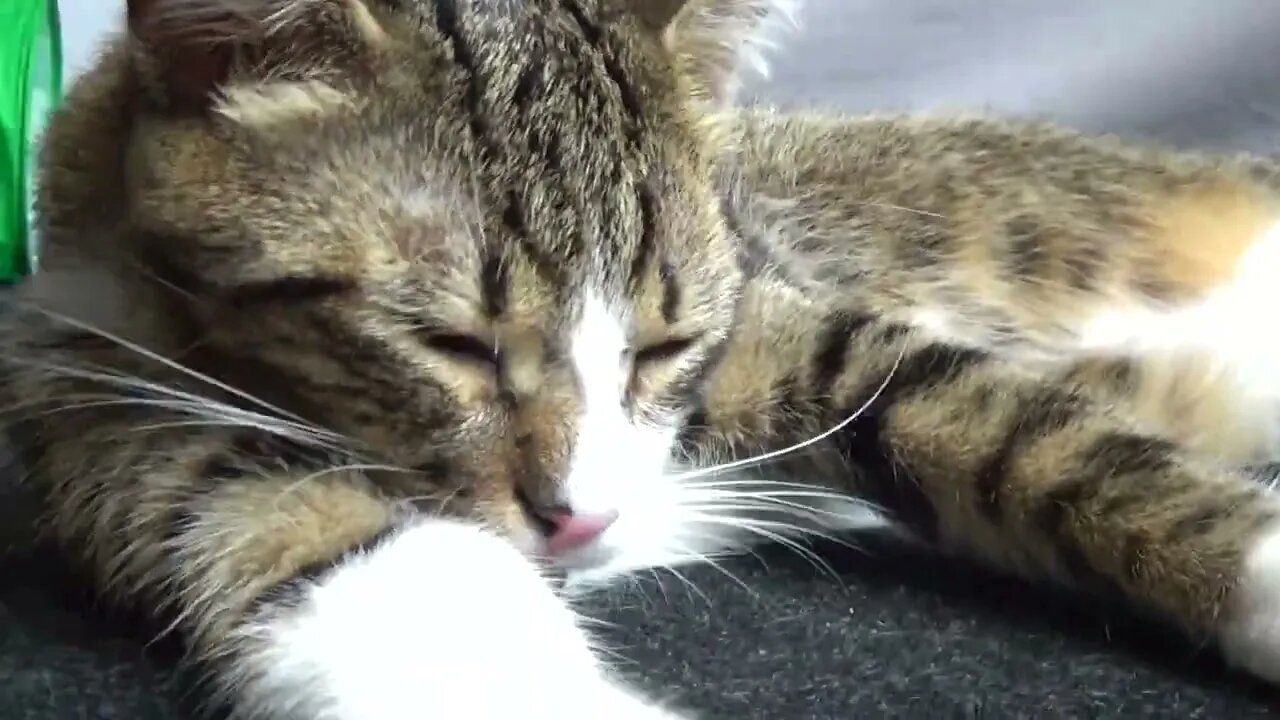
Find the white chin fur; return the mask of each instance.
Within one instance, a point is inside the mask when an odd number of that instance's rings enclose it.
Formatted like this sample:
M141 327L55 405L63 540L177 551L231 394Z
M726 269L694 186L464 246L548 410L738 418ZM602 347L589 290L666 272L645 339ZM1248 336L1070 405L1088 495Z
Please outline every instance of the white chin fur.
M1243 579L1237 590L1228 619L1220 633L1219 642L1228 661L1270 682L1280 684L1280 522L1263 535L1247 556Z
M598 717L674 720L677 716L614 682L598 661L572 610L559 598L536 569L512 545L474 526L432 519L401 532L367 554L354 557L309 589L301 605L249 630L250 639L262 649L249 659L242 701L246 716L301 720L419 720L424 717L488 719Z

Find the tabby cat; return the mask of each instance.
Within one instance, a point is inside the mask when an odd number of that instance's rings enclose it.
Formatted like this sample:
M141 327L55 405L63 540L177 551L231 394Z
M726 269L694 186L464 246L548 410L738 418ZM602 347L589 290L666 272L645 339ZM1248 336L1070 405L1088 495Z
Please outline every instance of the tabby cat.
M569 603L574 592L639 568L690 561L765 539L878 527L1039 580L1121 594L1260 676L1280 682L1280 505L1260 472L1280 451L1280 334L1267 331L1280 298L1280 182L1270 161L1175 154L1034 124L975 118L847 117L735 109L736 87L790 7L780 0L128 0L128 28L72 91L46 137L40 205L44 263L9 310L0 389L9 429L47 506L47 530L90 570L103 596L147 608L184 635L239 718L359 720L439 717L672 718L685 715L626 686L599 660Z

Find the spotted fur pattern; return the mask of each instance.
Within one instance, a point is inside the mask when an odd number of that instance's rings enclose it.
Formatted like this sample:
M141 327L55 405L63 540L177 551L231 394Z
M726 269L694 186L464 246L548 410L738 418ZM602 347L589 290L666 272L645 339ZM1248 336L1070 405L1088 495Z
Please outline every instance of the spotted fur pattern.
M1279 292L1269 278L1280 243L1274 166L1261 160L1181 155L1039 125L974 118L860 118L733 109L740 72L791 5L763 0L130 0L128 30L73 90L47 135L40 204L45 261L9 312L0 388L8 425L47 504L48 531L91 571L103 595L147 607L185 634L233 711L246 718L675 717L674 711L633 691L601 664L552 575L581 588L638 568L684 562L760 540L889 524L928 544L1037 578L1116 593L1222 648L1250 671L1280 681L1280 565L1276 501L1253 467L1277 459L1275 341L1264 329ZM553 553L556 520L568 513L614 519L593 543Z

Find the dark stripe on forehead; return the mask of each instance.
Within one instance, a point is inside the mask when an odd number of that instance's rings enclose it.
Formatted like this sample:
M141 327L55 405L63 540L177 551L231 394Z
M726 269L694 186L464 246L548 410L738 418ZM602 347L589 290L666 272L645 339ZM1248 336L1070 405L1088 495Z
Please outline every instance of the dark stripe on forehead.
M543 158L546 170L550 173L557 174L562 172L562 153L561 140L558 134L551 132L544 132L540 129L531 129L528 134L527 145L530 152Z
M453 44L455 62L467 74L466 109L471 116L469 126L478 144L478 153L490 162L503 164L510 153L503 140L493 129L488 117L489 110L483 106L484 90L483 69L475 52L468 43L459 14L458 0L436 0L438 30ZM520 193L510 188L504 198L494 198L504 203L501 218L502 225L516 238L515 246L543 280L552 285L561 286L567 281L565 263L536 242L529 230L528 207ZM511 105L522 114L532 112L535 102L541 102L546 91L544 63L534 56L525 60L526 64L518 72ZM558 165L560 139L553 131L547 134L545 154L551 167ZM486 302L498 301L496 305L490 303L489 312L501 312L506 300L499 300L501 295L509 295L509 287L500 294L487 292L498 288L494 285L485 286ZM481 278L482 284L502 280L506 284L504 277L490 274ZM506 251L490 247L489 251L500 258ZM496 108L492 111L501 114L502 108ZM530 132L530 142L536 142Z
M515 191L508 192L506 208L503 215L503 223L517 238L520 251L530 263L536 272L543 280L556 285L562 284L565 279L565 270L555 258L548 255L531 240L527 227L524 205Z
M618 89L620 98L631 120L628 131L634 141L639 129L638 125L643 116L640 100L626 74L618 63L615 55L608 46L608 38L601 28L589 20L576 0L561 0L582 31L584 37L599 53L608 75Z
M483 81L480 76L480 68L475 55L463 34L456 0L435 0L437 30L452 44L455 62L467 75L465 101L471 131L479 146L479 153L488 159L500 158L506 153L499 141L490 134L482 105ZM519 246L541 277L556 283L561 278L558 265L547 258L530 242L523 204L518 194L513 190L507 193L501 222L517 239ZM505 307L507 291L504 277L482 271L481 284L485 297L487 311L492 315L500 314ZM532 80L519 82L516 93L517 97L533 91ZM526 68L527 77L536 78L537 70L532 65ZM500 280L503 287L501 293L491 292L499 289L492 283ZM501 262L499 257L495 257L494 262Z
M643 107L637 91L619 62L608 32L587 16L578 0L561 0L562 4L573 18L584 38L596 51L607 75L616 88L625 113L624 128L628 141L633 147L639 145L644 123ZM632 259L627 284L633 288L638 284L651 263L655 252L659 194L651 176L636 184L635 191L639 210L640 234Z
M564 288L587 254L615 258L608 265L610 278L625 283L649 271L655 252L659 194L647 180L629 188L630 178L646 176L636 156L644 124L641 100L627 73L625 51L598 2L583 0L549 0L545 3L516 3L499 10L456 0L434 0L436 30L451 46L458 82L467 82L460 109L470 114L469 128L476 142L477 169L486 176L487 201L497 204L503 238L486 250L509 263L519 255L546 284ZM482 276L486 302L496 300L499 276L491 272ZM489 53L489 42L505 42L506 51ZM627 202L628 189L635 194L634 206ZM617 217L618 212L636 213L630 217ZM547 56L556 47L555 59Z
M664 258L660 261L658 272L659 280L662 286L662 297L660 309L664 321L669 324L674 323L681 298L681 290L675 269L668 258Z
M518 76L515 88L512 94L512 102L519 112L523 113L527 111L531 105L540 99L544 90L544 65L542 59L537 57L533 57L528 59Z
M435 0L437 31L448 40L452 47L455 62L469 75L465 96L465 102L471 129L478 140L486 137L488 129L480 107L483 87L479 74L475 55L462 33L455 0Z
M656 250L656 230L659 200L653 181L647 180L637 183L635 187L640 224L640 235L632 257L628 283L633 288L640 283L652 260Z
M506 312L509 294L509 279L507 268L500 255L495 254L485 259L481 269L480 287L486 315L491 318L497 318Z

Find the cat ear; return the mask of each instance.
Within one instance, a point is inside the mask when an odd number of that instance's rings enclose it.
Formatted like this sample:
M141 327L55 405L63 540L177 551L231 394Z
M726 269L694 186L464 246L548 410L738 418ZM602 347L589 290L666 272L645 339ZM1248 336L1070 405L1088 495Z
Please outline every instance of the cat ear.
M385 40L381 27L362 0L127 0L128 27L146 80L164 108L177 112L204 112L213 106L223 86L237 75L284 80L318 75L362 48Z
M696 92L718 105L731 102L742 84L743 72L750 70L767 75L766 53L774 47L779 31L794 26L801 0L630 0L633 12L646 24L662 33L665 42L675 54L679 65L694 83Z
M666 29L689 0L633 0L633 12L645 23L651 27L660 30Z

